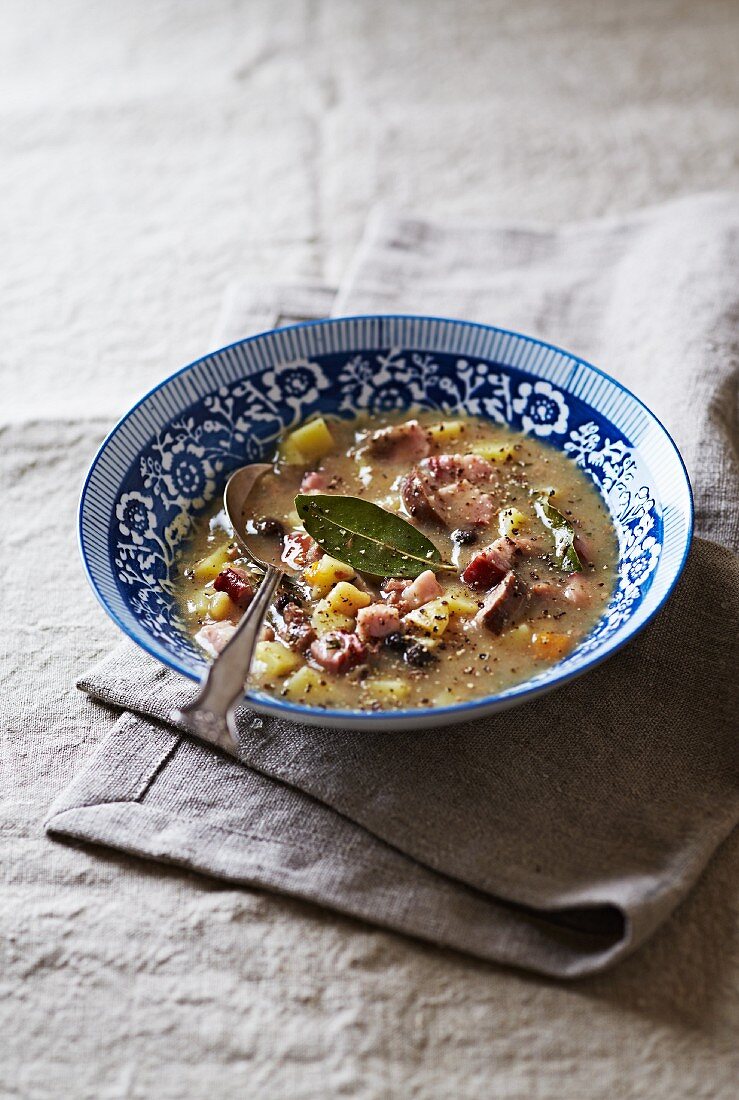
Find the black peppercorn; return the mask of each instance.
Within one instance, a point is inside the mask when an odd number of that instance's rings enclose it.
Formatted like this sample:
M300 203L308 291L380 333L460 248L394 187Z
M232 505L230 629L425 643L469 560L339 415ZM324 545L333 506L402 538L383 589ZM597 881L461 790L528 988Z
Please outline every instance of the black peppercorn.
M424 667L437 659L435 655L427 648L421 644L417 643L413 643L405 650L404 659L406 663L414 667Z
M458 545L470 545L475 544L478 540L478 533L473 527L462 527L455 530L451 533L451 538L453 542Z

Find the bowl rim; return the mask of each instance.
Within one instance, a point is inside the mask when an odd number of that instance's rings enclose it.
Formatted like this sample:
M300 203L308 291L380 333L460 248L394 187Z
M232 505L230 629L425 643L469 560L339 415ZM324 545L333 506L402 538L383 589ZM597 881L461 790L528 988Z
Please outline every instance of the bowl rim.
M252 343L276 333L365 321L431 322L492 332L512 337L568 357L574 363L602 377L643 410L664 436L675 457L687 490L688 512L681 557L662 596L641 622L627 622L596 650L584 658L582 665L567 671L544 683L534 684L526 680L500 693L473 700L437 707L368 711L310 707L251 691L244 692L244 701L257 712L318 726L371 725L376 728L425 724L431 726L459 723L519 705L571 682L600 664L632 641L652 622L670 598L683 572L694 535L695 511L693 491L685 462L671 434L657 415L623 383L587 360L551 342L514 330L486 323L429 314L392 313L367 313L346 315L306 321L270 328L214 349L182 366L151 387L120 417L101 442L86 473L80 494L77 521L77 540L84 571L94 595L107 614L125 635L160 663L194 681L200 680L198 674L174 657L157 652L145 638L136 635L108 604L93 577L86 553L83 528L87 492L94 474L110 443L151 396L198 365L233 348Z

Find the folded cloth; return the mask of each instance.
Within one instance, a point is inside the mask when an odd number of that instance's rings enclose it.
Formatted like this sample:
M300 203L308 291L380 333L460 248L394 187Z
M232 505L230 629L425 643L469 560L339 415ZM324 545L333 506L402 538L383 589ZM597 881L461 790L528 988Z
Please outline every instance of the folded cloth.
M242 711L237 762L168 728L165 716L192 696L194 687L125 643L81 680L81 688L124 712L89 764L51 809L47 830L176 863L229 880L289 892L368 920L481 956L567 978L601 969L634 950L688 893L711 854L739 819L736 740L739 565L736 558L738 493L735 330L738 203L732 196L705 196L624 218L547 232L444 225L384 214L374 220L336 307L343 312L390 310L464 315L523 329L564 344L627 381L668 422L686 453L698 492L699 531L725 544L696 539L682 580L660 617L630 646L580 680L528 705L476 723L433 732L357 733L306 728ZM273 317L310 316L310 293L318 313L328 297L320 288L296 294L292 288L273 292ZM255 302L242 287L231 299L245 314L265 316L265 292Z

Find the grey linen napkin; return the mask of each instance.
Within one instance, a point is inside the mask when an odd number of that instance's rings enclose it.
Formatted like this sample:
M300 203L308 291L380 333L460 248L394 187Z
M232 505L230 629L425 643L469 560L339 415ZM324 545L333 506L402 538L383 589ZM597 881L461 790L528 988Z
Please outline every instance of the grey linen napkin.
M168 728L165 715L192 695L193 687L125 643L83 678L79 687L124 712L87 767L55 803L46 825L50 832L114 846L237 882L288 892L389 927L486 958L570 978L604 968L634 950L684 898L713 852L739 820L736 737L739 564L729 548L737 547L736 287L739 204L732 196L703 196L614 221L567 227L557 232L446 225L388 215L374 219L335 311L414 311L473 317L529 331L591 357L646 398L679 438L697 488L699 532L717 541L696 538L682 581L663 613L632 645L584 678L542 699L488 720L428 733L355 733L305 728L243 711L237 762ZM326 311L328 291L294 286L253 295L239 288L225 321L238 331L238 317L288 320Z

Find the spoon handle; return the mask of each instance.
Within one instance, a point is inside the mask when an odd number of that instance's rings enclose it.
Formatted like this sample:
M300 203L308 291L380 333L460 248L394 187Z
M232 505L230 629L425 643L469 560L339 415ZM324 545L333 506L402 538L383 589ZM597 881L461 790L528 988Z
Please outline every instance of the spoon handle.
M191 704L171 712L170 719L176 725L230 752L235 752L237 741L235 710L243 695L245 681L248 674L264 616L282 575L281 571L269 564L254 598L247 608L232 638L211 665L201 683L201 690Z

